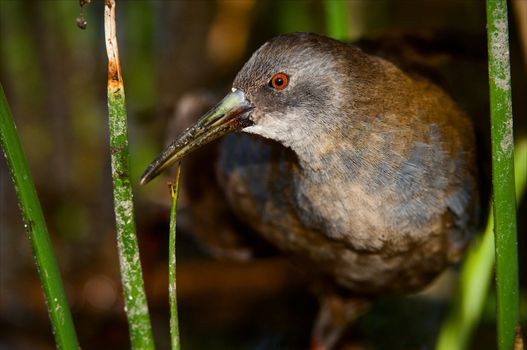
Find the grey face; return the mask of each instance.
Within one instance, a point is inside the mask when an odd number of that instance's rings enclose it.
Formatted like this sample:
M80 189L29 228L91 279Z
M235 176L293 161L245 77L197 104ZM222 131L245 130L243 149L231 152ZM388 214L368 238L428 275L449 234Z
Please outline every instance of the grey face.
M172 164L197 148L231 131L242 131L257 134L280 142L286 146L305 145L307 135L318 135L317 131L329 127L324 115L335 115L343 99L339 93L343 75L337 70L339 46L336 41L313 34L295 33L274 38L258 49L240 71L234 81L232 91L220 103L207 113L192 127L183 132L146 170L141 180L142 185L146 183Z
M234 81L233 86L245 93L246 97L255 108L251 113L252 126L246 127L243 131L257 134L283 143L287 145L294 142L296 137L300 138L305 137L301 131L308 129L324 127L323 116L334 112L339 106L339 101L337 89L339 85L339 73L332 58L333 46L319 44L317 36L302 34L275 38L258 49L240 71ZM287 82L285 87L275 85L273 79L281 74L285 75Z

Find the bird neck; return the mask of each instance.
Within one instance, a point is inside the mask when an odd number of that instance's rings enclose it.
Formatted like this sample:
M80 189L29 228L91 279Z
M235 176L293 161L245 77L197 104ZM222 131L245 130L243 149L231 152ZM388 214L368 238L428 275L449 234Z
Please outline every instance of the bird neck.
M330 173L334 171L335 167L340 168L343 162L355 154L361 154L355 145L364 144L358 140L363 136L359 130L355 130L343 125L327 125L318 129L316 133L307 137L292 139L285 145L293 150L297 157L302 172L313 175L318 174L317 178L325 178L325 173Z
M323 171L328 161L337 160L339 151L340 153L343 147L347 147L349 152L353 152L349 139L353 137L355 131L349 130L349 126L339 124L334 121L344 121L348 119L336 115L332 123L328 123L326 118L319 118L309 121L309 128L297 126L304 121L299 121L294 123L286 122L276 125L280 122L277 122L271 127L267 125L255 125L245 129L245 132L257 135L276 142L293 151L297 159L300 166L303 171Z

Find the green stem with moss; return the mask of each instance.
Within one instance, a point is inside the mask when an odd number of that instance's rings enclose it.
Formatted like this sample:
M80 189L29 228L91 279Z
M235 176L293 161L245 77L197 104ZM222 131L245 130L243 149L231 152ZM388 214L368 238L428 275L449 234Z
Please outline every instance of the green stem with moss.
M493 178L493 211L490 215L485 233L478 245L473 245L469 252L461 273L460 286L440 334L436 349L441 350L466 348L469 339L480 318L488 292L491 280L493 263L496 263L497 314L498 344L500 349L513 349L515 330L519 317L519 297L517 243L516 234L516 201L519 201L525 190L527 174L527 141L523 140L517 147L514 158L510 72L508 41L507 3L503 0L487 0L487 19L489 58L489 74L491 109L492 162ZM517 166L515 175L514 162Z
M59 268L54 255L45 220L24 152L16 131L16 127L12 118L9 106L2 87L0 84L0 143L3 149L15 188L23 218L25 228L30 239L49 314L57 347L61 349L78 349L79 347L68 302L64 290Z
M106 45L108 57L108 100L111 162L113 183L114 205L117 234L117 240L125 307L129 326L132 349L154 349L154 343L143 279L135 225L132 189L129 176L129 158L126 115L124 87L120 66L115 24L115 0L106 0L104 21Z
M502 349L512 349L515 336L515 329L519 320L519 293L516 214L513 151L514 150L509 49L507 7L506 0L487 0L487 22L491 121L493 202L496 266L497 317L498 347Z

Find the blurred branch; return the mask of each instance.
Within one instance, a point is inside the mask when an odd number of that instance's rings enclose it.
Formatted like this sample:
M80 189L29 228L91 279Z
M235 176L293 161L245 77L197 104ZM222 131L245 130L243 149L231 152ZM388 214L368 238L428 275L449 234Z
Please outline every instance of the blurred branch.
M127 314L130 331L131 344L133 349L154 349L154 344L143 280L139 251L136 234L132 191L129 176L129 158L126 113L124 87L121 74L115 23L115 0L106 0L104 20L106 47L108 58L108 101L111 159L117 239L124 297L125 309Z
M299 290L305 291L307 282L304 277L291 263L287 258L281 257L258 259L241 264L239 262L211 260L179 263L177 276L178 286L177 292L178 300L185 305L196 304L202 306L207 303L217 304L217 300L227 303L232 301L231 309L242 308L255 303L273 298L277 295ZM160 264L153 272L152 281L150 285L152 300L159 300L167 298L166 278L167 272L165 264Z
M75 349L79 348L71 314L64 290L59 268L53 253L53 249L38 197L21 144L16 131L16 127L12 118L8 103L1 85L0 86L0 140L8 165L15 188L24 221L24 225L30 239L47 306L55 337L56 344L59 349Z

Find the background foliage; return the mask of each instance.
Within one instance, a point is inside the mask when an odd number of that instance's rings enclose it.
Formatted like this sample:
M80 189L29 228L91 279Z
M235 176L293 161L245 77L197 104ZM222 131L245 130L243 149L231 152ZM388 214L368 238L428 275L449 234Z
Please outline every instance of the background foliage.
M106 115L106 64L101 2L95 2L83 10L89 26L82 32L74 23L80 11L77 0L32 1L0 0L0 79L10 103L32 171L65 282L82 348L128 349L129 341L122 304L114 229ZM164 181L157 181L145 188L137 187L140 174L161 148L174 115L182 112L185 100L197 94L223 95L237 71L253 50L275 34L293 31L328 32L323 1L119 1L118 24L122 67L126 87L129 124L132 184L134 188L139 239L156 341L162 348L169 348L166 276L168 233L167 212L171 202ZM274 348L302 342L315 311L315 300L307 293L303 276L277 258L243 265L214 261L202 254L185 229L185 191L183 187L178 214L178 292L180 324L184 348L195 349ZM488 115L484 2L473 0L388 1L347 1L348 38L355 40L399 33L428 34L441 33L451 45L434 47L426 63L438 68L448 88L474 118L480 132L487 137ZM0 347L45 349L54 347L43 297L3 157L0 166ZM382 348L420 348L422 344L433 344L454 279L446 288L424 297L384 299L353 329L352 340ZM524 132L526 109L525 57L520 51L516 17L511 17L511 33L515 131ZM494 348L494 305L490 297L474 348ZM520 265L523 323L526 317L526 217L519 215ZM409 329L405 336L396 329L403 322ZM526 211L524 200L519 212Z

